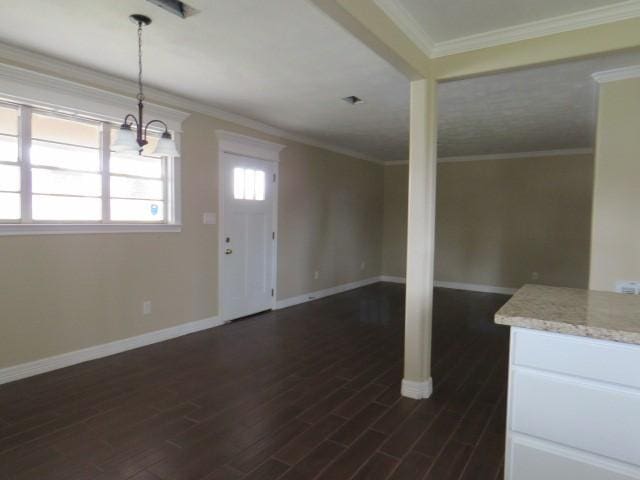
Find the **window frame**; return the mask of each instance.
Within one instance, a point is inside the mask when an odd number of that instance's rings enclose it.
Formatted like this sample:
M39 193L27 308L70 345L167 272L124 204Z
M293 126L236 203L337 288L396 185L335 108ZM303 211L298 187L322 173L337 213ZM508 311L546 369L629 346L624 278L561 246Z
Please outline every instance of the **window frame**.
M164 219L158 222L132 221L111 221L110 216L110 182L111 130L119 125L112 121L87 115L58 111L51 109L23 104L0 98L0 105L16 109L18 114L18 161L15 165L19 166L21 175L20 193L21 213L20 220L0 220L0 235L48 234L111 233L142 233L181 232L180 177L180 157L162 157L164 209ZM32 168L39 168L32 165L30 159L30 149L32 142L32 113L38 113L64 119L96 124L100 127L98 148L100 164L99 174L101 178L101 196L92 198L100 198L102 221L54 221L50 220L42 221L32 220ZM180 137L178 132L172 132L179 147Z

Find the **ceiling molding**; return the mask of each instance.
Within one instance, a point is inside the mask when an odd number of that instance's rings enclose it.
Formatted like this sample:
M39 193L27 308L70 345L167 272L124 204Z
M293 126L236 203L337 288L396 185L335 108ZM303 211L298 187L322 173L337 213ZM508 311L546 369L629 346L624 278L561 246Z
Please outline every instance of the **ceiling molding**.
M640 65L632 65L634 66L629 66L611 70L593 73L592 78L598 83L605 83L610 82L630 79L635 78L640 78Z
M419 49L429 57L432 57L434 50L436 46L429 35L411 13L397 0L374 0L374 2L403 32L410 40L414 42Z
M495 30L441 42L434 42L428 33L398 0L373 0L405 34L430 58L437 58L541 37L600 25L638 17L640 16L640 0L628 0L617 4L606 6Z
M131 97L133 102L137 93L137 83L115 76L12 45L0 42L0 64L16 65L40 73L73 82L89 85L93 88ZM268 135L323 149L340 154L375 163L380 165L385 164L382 160L348 149L284 130L237 114L226 111L205 103L150 87L145 87L145 97L150 102L194 113L198 113L239 125Z
M474 155L447 157L438 158L438 163L453 163L475 161L514 159L521 159L579 155L590 155L594 153L593 148L577 148L575 149L564 149L541 151L521 152L498 154ZM383 163L385 167L390 167L408 165L408 160L402 161L392 161Z

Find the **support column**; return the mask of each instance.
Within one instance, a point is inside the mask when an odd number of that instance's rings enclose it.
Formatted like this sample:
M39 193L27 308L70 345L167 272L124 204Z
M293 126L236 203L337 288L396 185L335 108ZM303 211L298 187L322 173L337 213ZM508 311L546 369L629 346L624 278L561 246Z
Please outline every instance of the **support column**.
M411 81L410 146L409 172L408 227L405 331L404 376L402 383L402 396L418 399L430 397L432 392L431 363L433 289L434 277L436 179L437 165L437 110L436 81L429 79Z

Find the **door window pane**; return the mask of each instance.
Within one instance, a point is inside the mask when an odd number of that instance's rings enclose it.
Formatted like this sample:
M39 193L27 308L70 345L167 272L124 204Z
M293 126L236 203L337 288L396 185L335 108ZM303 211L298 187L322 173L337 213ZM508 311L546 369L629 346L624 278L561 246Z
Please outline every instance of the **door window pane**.
M100 125L96 123L62 118L46 114L38 113L33 113L32 118L32 137L36 139L94 148L100 148Z
M20 219L21 215L20 193L0 193L0 220L16 220Z
M11 192L20 192L20 169L18 166L2 165L0 163L0 191Z
M70 221L100 221L102 216L101 211L101 198L98 198L33 195L32 200L33 220Z
M159 200L163 199L163 182L159 180L142 179L125 177L111 176L111 197L121 198L142 199L154 199Z
M234 199L245 199L244 195L245 177L244 175L245 171L243 168L234 168Z
M130 200L126 199L112 199L110 204L111 208L111 220L116 221L160 222L163 222L165 218L164 206L164 202L160 201Z
M262 202L265 198L265 173L262 171L256 171L255 180L255 199Z
M59 194L87 196L101 196L101 176L97 174L82 173L35 168L32 171L32 188L34 193Z
M234 198L241 200L252 200L263 201L265 198L265 171L241 168L234 168L234 176L233 180L234 184Z
M18 134L18 110L15 108L4 106L0 106L0 134L14 135L14 136Z
M131 156L116 154L112 153L110 159L110 173L161 179L163 174L162 159L142 156Z
M18 160L18 138L4 135L0 135L0 162L9 162L16 163Z
M65 169L96 172L100 171L100 158L98 149L94 149L42 142L34 140L31 149L31 161L32 165L43 166L48 166Z

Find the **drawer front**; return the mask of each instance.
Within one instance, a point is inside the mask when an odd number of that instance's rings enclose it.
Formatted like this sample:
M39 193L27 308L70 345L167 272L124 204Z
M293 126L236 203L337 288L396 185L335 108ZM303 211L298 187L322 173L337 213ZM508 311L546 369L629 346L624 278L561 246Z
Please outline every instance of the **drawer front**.
M602 459L578 452L567 450L545 442L514 439L510 447L511 456L508 462L509 468L505 477L509 480L635 480L640 479L640 475L636 469L612 464Z
M609 382L640 389L640 345L631 345L614 342L522 329L512 329L513 365L525 366L605 382Z
M631 464L640 466L640 392L609 385L601 384L524 369L516 368L512 370L510 426L511 430Z

